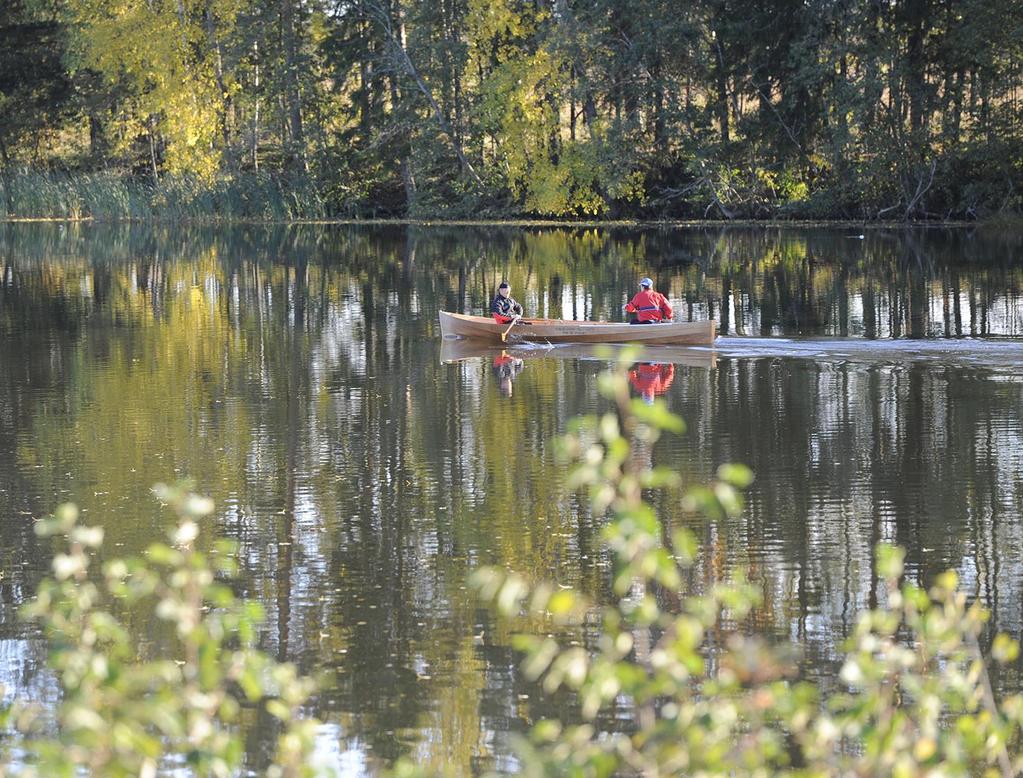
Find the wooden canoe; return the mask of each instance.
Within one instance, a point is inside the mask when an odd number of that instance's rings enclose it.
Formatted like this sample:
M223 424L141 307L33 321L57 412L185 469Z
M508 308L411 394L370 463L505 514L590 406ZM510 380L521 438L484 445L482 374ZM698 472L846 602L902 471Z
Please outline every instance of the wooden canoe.
M561 359L606 361L619 360L625 349L630 348L625 344L582 344L566 343L547 346L527 343L497 345L477 340L447 337L442 339L440 349L440 362L451 363L481 358L491 359L504 353L519 359ZM716 365L716 353L711 349L695 347L654 345L643 348L634 358L642 362L663 364L670 363L688 367L711 368Z
M711 345L716 337L717 324L713 320L698 322L676 321L642 325L632 325L625 323L590 321L550 320L524 317L511 331L508 337L509 341L523 341L555 343L634 343L650 345ZM501 334L508 329L508 325L499 323L491 317L481 317L442 311L438 314L443 337L459 337L501 344Z

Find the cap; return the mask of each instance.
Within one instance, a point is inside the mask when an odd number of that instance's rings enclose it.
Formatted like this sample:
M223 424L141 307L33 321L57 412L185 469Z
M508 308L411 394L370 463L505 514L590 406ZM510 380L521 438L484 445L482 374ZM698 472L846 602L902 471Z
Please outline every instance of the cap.
M509 288L509 285L507 281L503 281L499 284L498 288Z
M652 287L653 281L649 277L645 277L640 280L640 286L647 287Z

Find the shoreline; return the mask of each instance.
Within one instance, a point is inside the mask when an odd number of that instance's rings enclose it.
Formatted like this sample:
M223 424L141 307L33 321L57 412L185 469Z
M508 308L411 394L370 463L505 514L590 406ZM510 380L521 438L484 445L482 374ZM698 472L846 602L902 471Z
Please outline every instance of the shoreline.
M268 219L212 218L206 219L184 218L147 218L97 219L93 217L0 217L0 224L63 224L132 225L183 224L214 227L238 225L295 226L307 225L332 226L483 227L539 229L591 229L614 228L650 229L725 228L729 227L760 228L832 229L853 227L866 230L917 229L954 229L996 227L1003 223L998 219L975 221L958 220L938 221L906 221L816 220L739 219L731 220L649 220L635 219L567 221L550 219L418 219L400 218Z

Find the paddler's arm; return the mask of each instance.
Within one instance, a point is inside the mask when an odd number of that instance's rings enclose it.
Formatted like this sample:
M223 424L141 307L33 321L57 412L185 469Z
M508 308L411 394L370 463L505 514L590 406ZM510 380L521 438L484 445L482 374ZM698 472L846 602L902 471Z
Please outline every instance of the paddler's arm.
M661 295L661 303L660 308L662 312L665 319L669 320L673 319L673 310L665 296Z

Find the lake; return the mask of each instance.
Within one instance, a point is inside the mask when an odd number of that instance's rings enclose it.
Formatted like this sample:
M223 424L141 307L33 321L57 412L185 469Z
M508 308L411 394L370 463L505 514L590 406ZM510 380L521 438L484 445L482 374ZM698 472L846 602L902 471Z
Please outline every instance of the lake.
M992 627L1020 637L1023 618L1023 235L988 229L566 228L311 225L221 227L0 223L0 678L7 699L54 701L56 693L39 636L15 614L47 572L54 545L33 535L33 521L70 499L106 531L105 555L139 553L173 520L149 494L153 483L189 477L218 507L200 542L226 535L241 544L240 594L262 601L268 614L263 644L273 655L331 675L311 708L325 723L318 750L346 775L373 774L402 754L464 774L486 769L515 770L510 738L540 716L566 710L564 699L545 700L519 671L507 630L471 597L465 579L480 564L497 564L606 598L611 567L599 541L601 525L566 489L553 444L573 416L605 409L595 381L612 362L586 349L526 347L490 350L441 346L437 311L483 312L502 278L529 315L574 319L615 318L647 274L685 320L717 319L721 335L714 349L669 352L627 367L635 395L659 398L687 420L689 431L636 454L700 484L724 462L745 462L757 473L741 518L698 526L698 588L744 566L765 596L752 621L763 634L799 643L803 674L828 685L857 612L878 601L871 549L883 539L906 546L908 576L923 583L949 567L993 611ZM654 497L664 522L690 522L676 493ZM266 759L267 732L255 732L248 747L254 770ZM1023 688L1017 667L995 679L1007 691Z

